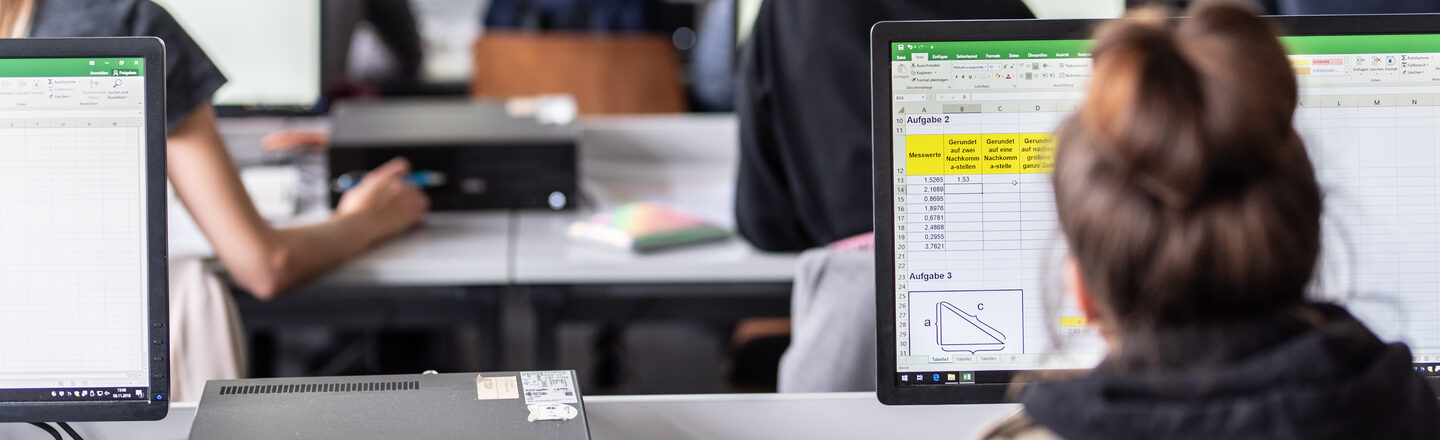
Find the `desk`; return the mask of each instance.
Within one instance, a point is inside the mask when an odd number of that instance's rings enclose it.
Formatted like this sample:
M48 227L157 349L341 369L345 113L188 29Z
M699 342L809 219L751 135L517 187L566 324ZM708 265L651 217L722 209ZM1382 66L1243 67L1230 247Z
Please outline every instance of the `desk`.
M508 212L437 212L429 215L424 227L385 243L319 279L316 284L322 286L502 286L510 282L511 220Z
M286 328L317 326L335 329L399 328L445 330L461 325L476 325L482 338L476 370L499 370L503 343L500 304L502 291L509 281L510 233L511 224L509 214L504 212L472 213L446 212L431 214L424 227L385 243L340 267L311 284L274 301L262 302L243 294L236 296L236 302L248 331L259 339L251 339L260 355L266 354L268 341L263 332ZM263 362L256 374L265 374ZM322 368L321 374L334 374L327 368Z
M832 394L736 394L637 396L592 396L584 399L593 440L640 439L714 440L735 439L915 439L926 438L963 440L972 438L992 423L1019 410L1019 404L981 405L897 406L881 406L874 393L836 393Z
M572 212L528 212L434 213L425 227L384 244L280 300L262 304L244 295L238 299L247 327L267 329L305 324L349 328L381 325L442 327L456 323L479 323L493 337L485 344L483 369L498 369L499 321L498 298L505 288L525 293L536 313L537 364L544 367L555 365L556 327L565 321L596 320L680 319L722 321L751 316L787 316L795 255L761 253L739 239L646 255L572 242L565 231L569 224L586 214L640 199L669 203L725 227L733 226L734 177L738 166L738 125L731 115L678 115L582 118L579 162L584 210ZM323 156L312 154L292 157L301 169L300 215L286 223L320 219L326 215ZM211 254L197 228L179 206L172 206L172 254ZM235 147L258 148L258 132L287 125L324 126L318 121L222 122L222 130Z
M423 227L382 244L315 281L314 286L437 286L504 285L509 282L510 232L509 212L433 212ZM327 119L317 118L299 120L272 118L221 119L220 126L233 156L246 165L260 165L265 160L279 160L275 154L258 152L260 135L281 129L298 127L322 129L327 125ZM280 226L320 221L330 216L324 154L320 153L288 154L285 159L300 171L296 189L297 213L294 217L273 222ZM183 206L172 197L168 214L171 255L213 256L213 250Z
M833 394L731 394L643 396L588 396L584 398L592 438L596 440L617 440L836 439L860 439L925 438L968 439L993 422L1018 410L1015 404L919 406L882 406L873 393L837 393ZM90 423L74 424L78 432L88 440L132 439L181 440L186 438L196 412L195 404L174 404L167 419L157 422ZM49 436L29 425L0 424L0 438L23 440L46 440Z
M638 254L605 246L570 240L566 231L570 224L584 217L583 213L561 213L529 212L517 214L514 268L514 283L519 285L644 284L674 283L697 284L752 283L758 284L773 283L788 284L794 277L795 254L762 253L738 238L731 238L724 241L662 251L651 254Z
M759 252L740 238L643 255L568 239L567 226L596 210L610 209L629 201L646 200L667 203L725 227L733 227L734 181L738 165L738 127L734 117L713 115L600 117L582 119L580 154L581 187L588 206L577 212L529 212L517 214L513 282L525 293L535 313L536 355L538 368L556 367L556 329L563 323L584 320L618 322L645 320L683 320L729 323L737 319L756 316L788 316L790 283L794 275L795 255Z
M578 243L566 238L565 229L582 215L571 213L527 213L518 215L513 279L526 293L535 312L536 358L538 368L555 368L557 363L557 329L564 322L586 320L620 322L643 320L675 320L730 322L742 318L758 316L788 316L790 285L794 269L794 255L762 253L738 239L643 255L587 243Z
M386 243L316 281L319 286L459 285L643 283L789 282L793 276L793 254L764 254L737 239L718 245L689 248L642 256L570 242L564 229L580 215L576 213L491 211L471 213L433 213L424 228ZM725 227L733 226L734 178L738 161L736 119L722 115L607 117L583 119L579 162L583 192L590 212L637 200L656 200L675 205ZM301 223L326 217L324 182L310 181L324 175L322 159L313 155L298 156L302 173L299 215L280 224ZM175 203L171 208L171 254L210 255L214 254L182 207ZM258 148L255 130L292 126L310 126L322 123L222 120L222 130L232 143Z
M382 244L320 278L273 302L260 302L243 293L235 298L256 353L262 359L270 351L267 336L276 329L313 326L335 329L360 330L382 328L450 329L462 325L475 325L480 331L479 362L469 367L485 370L499 369L502 340L499 308L501 293L509 283L510 233L511 225L509 212L431 213L426 226ZM329 214L324 153L262 153L259 138L278 130L297 128L324 130L329 122L327 118L237 118L218 121L232 155L242 166L288 164L299 169L296 217L276 221L277 225L298 224L325 219ZM213 256L213 251L183 207L173 202L170 211L171 255ZM254 374L266 374L264 361Z
M242 292L235 297L256 354L262 360L271 352L269 335L275 330L308 326L347 330L394 328L447 330L463 325L474 325L481 333L477 361L465 364L468 369L498 370L503 342L499 307L501 296L510 279L511 221L509 212L432 212L424 227L387 241L313 282L272 302L260 302ZM324 153L259 154L261 135L281 129L299 127L321 129L329 122L323 118L248 118L220 120L221 130L237 160L249 165L288 163L299 169L296 217L275 221L279 225L318 221L329 216ZM170 204L171 255L214 256L208 243L180 204ZM264 376L269 365L262 361L253 373ZM333 373L329 367L320 369L320 373Z

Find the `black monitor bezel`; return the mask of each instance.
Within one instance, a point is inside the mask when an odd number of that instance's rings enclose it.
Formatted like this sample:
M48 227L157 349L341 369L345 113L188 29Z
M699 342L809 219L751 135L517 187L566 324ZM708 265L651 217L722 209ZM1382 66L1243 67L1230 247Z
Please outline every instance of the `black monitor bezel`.
M889 129L891 89L890 48L894 42L1088 39L1095 26L1107 21L1102 19L1042 19L1038 20L978 20L879 22L871 30L872 135L876 269L877 337L877 395L880 402L889 405L993 403L1005 402L1012 384L935 385L896 385L895 308L895 270L893 202L893 147ZM1286 36L1334 35L1440 34L1440 14L1383 15L1268 16Z
M158 66L145 74L145 186L147 282L148 286L148 319L145 324L150 338L148 361L150 365L149 394L145 400L67 402L0 402L0 422L113 421L134 421L161 420L168 413L170 390L169 366L167 234L165 79L164 43L156 37L108 37L102 38L0 39L0 59L49 58L142 58L146 66Z

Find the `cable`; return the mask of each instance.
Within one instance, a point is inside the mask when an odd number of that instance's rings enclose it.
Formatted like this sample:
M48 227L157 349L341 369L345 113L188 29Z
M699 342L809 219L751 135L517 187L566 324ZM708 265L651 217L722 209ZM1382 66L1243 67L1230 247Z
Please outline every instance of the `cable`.
M57 422L57 424L64 432L70 436L72 440L83 440L81 436L66 422Z
M44 423L34 422L28 422L32 425L45 431L51 435L55 440L63 440L59 432L53 427L49 425Z

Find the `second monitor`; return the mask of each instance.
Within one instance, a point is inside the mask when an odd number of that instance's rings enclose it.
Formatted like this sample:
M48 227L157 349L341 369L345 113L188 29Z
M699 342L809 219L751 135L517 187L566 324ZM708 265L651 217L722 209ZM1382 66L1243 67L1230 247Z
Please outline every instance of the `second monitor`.
M204 0L156 0L183 26L226 77L228 82L215 93L214 104L223 111L238 109L247 111L306 112L314 110L322 100L321 69L321 2L317 0L254 0L239 2Z
M942 403L999 401L1018 372L1092 368L1106 353L1105 345L1078 306L1068 300L1058 279L1066 249L1058 228L1050 175L1055 146L1051 133L1079 105L1091 76L1090 41L1080 39L1098 20L880 23L873 34L877 258L881 400L890 403ZM1342 301L1383 339L1407 342L1421 372L1432 373L1440 363L1440 185L1440 31L1434 16L1277 17L1273 19L1293 36L1282 37L1299 83L1299 105L1294 119L1326 196L1323 251L1313 291L1324 299Z

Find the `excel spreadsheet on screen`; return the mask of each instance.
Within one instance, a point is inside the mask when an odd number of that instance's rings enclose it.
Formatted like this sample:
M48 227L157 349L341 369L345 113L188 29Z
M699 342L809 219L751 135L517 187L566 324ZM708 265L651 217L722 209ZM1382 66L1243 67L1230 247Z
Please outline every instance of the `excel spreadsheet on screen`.
M0 59L0 161L8 168L0 174L0 402L72 402L128 400L145 401L150 380L148 322L145 190L146 132L146 78L143 58L70 58Z
M1029 40L1021 41L892 42L890 66L894 183L895 340L896 367L895 383L916 384L1004 382L1017 370L1089 368L1103 357L1104 344L1079 309L1068 300L1057 277L1066 251L1058 229L1050 177L1055 145L1051 133L1079 105L1092 72L1087 40ZM1324 249L1313 295L1343 302L1384 339L1408 342L1419 364L1440 360L1440 139L1440 35L1347 35L1283 37L1301 90L1295 120L1325 192Z

